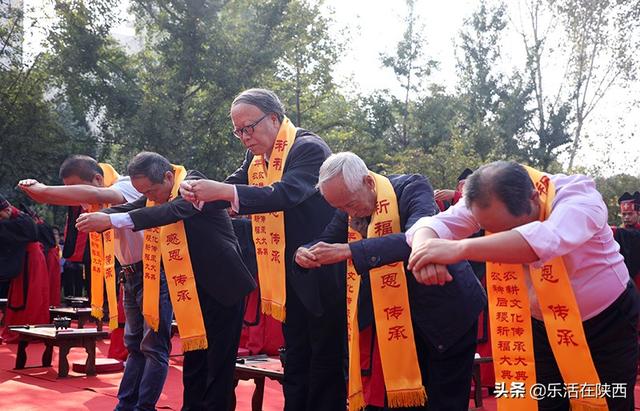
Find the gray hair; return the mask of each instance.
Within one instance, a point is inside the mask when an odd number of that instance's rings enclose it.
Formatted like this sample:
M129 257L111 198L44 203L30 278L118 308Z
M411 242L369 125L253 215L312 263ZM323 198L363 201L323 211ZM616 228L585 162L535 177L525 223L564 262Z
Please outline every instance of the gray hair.
M358 156L351 152L342 152L333 154L326 159L321 166L319 172L319 180L317 186L322 194L322 187L325 182L341 175L349 192L353 193L359 190L364 183L364 177L368 175L369 171L363 160Z
M145 177L152 183L157 184L163 182L165 173L173 169L170 163L166 158L159 154L154 152L141 152L134 157L130 162L128 166L128 173L131 178Z
M247 104L252 105L260 109L264 114L275 113L279 121L282 122L285 115L285 108L276 94L272 91L265 89L257 88L253 88L244 91L237 96L236 96L231 105L232 108L239 104Z

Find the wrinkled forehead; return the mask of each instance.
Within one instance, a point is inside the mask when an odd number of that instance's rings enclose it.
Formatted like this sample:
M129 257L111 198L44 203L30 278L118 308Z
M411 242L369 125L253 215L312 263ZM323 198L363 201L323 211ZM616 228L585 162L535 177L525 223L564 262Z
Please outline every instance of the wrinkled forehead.
M349 191L342 176L337 176L325 181L321 187L322 194L325 198L332 206L340 208L348 204L356 204L365 201L365 197L362 193L362 186L360 187L354 192Z
M256 106L244 103L240 103L232 107L231 112L231 118L234 125L239 126L245 126L254 122L261 117L264 113Z

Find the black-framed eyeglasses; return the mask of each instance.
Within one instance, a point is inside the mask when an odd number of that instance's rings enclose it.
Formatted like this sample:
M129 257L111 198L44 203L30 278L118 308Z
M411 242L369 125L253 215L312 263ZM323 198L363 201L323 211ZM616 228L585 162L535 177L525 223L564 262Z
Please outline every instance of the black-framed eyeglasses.
M251 124L238 129L234 129L233 133L237 138L242 139L242 138L245 134L249 136L250 136L254 133L255 129L256 126L265 118L270 114L268 113L266 114L265 114L260 118L258 120Z

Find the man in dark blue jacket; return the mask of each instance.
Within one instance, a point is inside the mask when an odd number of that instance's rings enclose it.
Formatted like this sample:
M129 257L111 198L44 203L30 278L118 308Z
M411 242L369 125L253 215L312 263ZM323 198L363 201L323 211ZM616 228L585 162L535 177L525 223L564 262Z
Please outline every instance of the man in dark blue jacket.
M269 214L282 211L284 215L284 230L285 242L283 271L286 271L286 317L283 327L286 357L283 386L286 411L343 410L346 406L346 390L344 374L345 342L345 320L344 277L334 268L328 267L323 278L294 276L292 272L293 256L298 247L316 238L331 220L334 210L319 193L316 187L320 165L332 153L326 143L317 135L302 129L292 129L291 121L287 119L281 102L272 91L261 89L249 89L237 96L231 105L231 117L234 127L234 135L248 148L243 164L223 182L209 180L185 181L181 188L182 197L193 202L215 202L231 208L240 215ZM259 186L252 182L254 172L250 171L256 157L263 161L266 174L281 166L283 171L281 179ZM277 138L287 127L295 134L285 161L277 161ZM260 282L264 308L265 284ZM259 227L253 219L254 234Z
M142 152L135 156L130 163L128 169L132 184L142 195L138 200L80 216L77 225L81 231L103 231L112 227L130 229L134 231L164 226L183 221L201 311L209 348L185 351L183 373L183 411L204 410L229 410L233 386L235 365L244 312L244 298L257 286L242 260L240 249L227 212L208 203L200 210L179 196L171 197L176 173L175 168L161 155L151 152ZM138 306L142 307L142 269L139 277L135 279L135 290ZM191 170L186 175L186 180L200 179L204 177L199 171ZM163 267L161 277L162 288L166 289L166 281L177 281L165 272ZM147 208L147 200L153 201L156 205Z
M415 342L422 379L428 395L426 410L462 410L468 407L471 374L475 351L478 314L486 303L486 295L466 261L446 267L432 267L437 270L447 270L455 279L442 288L419 285L405 266L411 251L406 243L404 234L420 217L432 215L437 212L432 189L426 178L420 175L400 175L388 177L397 198L401 232L374 238L367 238L367 227L376 208L376 186L363 161L353 153L339 153L328 158L320 169L319 187L326 200L338 209L332 221L318 239L297 251L295 260L301 272L329 264L340 263L350 258L361 277L358 311L361 356L372 358L364 363L363 377L370 377L369 382L365 379L365 400L371 405L385 406L384 391L379 383L381 371L378 362L377 344L372 340L375 332L367 329L375 325L370 285L369 269L404 260L412 323L414 328ZM362 240L347 243L349 224L364 236ZM318 276L307 273L308 277Z

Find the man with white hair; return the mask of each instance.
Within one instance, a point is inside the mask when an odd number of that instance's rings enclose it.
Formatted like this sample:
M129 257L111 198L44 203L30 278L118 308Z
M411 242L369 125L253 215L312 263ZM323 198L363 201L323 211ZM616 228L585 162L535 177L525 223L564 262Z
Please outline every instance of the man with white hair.
M484 292L466 261L448 266L433 266L438 270L447 271L455 279L442 288L420 285L405 267L410 253L404 234L420 217L436 214L437 210L431 186L425 177L417 174L384 177L369 171L362 159L349 151L332 155L321 165L318 187L328 203L338 209L332 221L317 240L297 250L295 260L300 271L346 261L348 335L349 339L349 409L355 409L367 405L372 409L376 407L417 407L421 409L454 410L467 409L472 367L475 352L478 315L486 302Z

